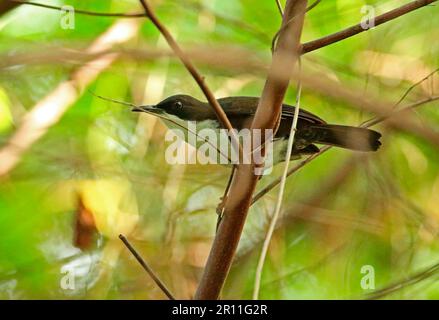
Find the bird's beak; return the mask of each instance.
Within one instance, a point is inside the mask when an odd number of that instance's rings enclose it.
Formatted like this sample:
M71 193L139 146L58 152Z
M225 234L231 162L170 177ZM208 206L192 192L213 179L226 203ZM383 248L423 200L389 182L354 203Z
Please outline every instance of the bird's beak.
M145 106L140 106L132 108L132 111L135 112L143 112L160 113L162 111L159 107L158 109L155 105L143 105Z

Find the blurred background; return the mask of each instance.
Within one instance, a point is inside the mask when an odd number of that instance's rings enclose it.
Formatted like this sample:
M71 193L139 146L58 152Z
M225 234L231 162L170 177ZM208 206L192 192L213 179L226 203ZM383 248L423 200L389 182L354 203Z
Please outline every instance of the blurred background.
M178 298L192 298L215 235L216 207L227 183L230 168L213 165L168 165L164 157L166 128L160 120L148 115L132 113L128 107L99 99L92 93L137 104L153 104L170 95L184 93L205 100L199 88L151 23L143 18L131 18L88 16L15 3L14 9L2 0L0 10L0 299L166 299L118 238L122 232ZM439 246L436 238L439 227L439 154L436 146L418 136L393 130L384 123L372 127L384 134L379 152L364 155L340 149L331 149L302 168L287 180L282 216L271 243L263 272L260 299L330 299L369 298L439 299ZM279 28L281 20L275 1L168 0L151 2L158 16L193 60L217 98L236 95L260 96L271 57L271 40ZM319 72L343 86L347 84L358 94L378 97L383 101L403 107L439 94L439 79L435 71L439 66L439 6L429 5L370 31L302 56L303 71ZM257 262L277 195L277 187L251 208L235 261L221 298L248 299L252 296ZM364 5L370 5L378 15L410 1L377 1L323 0L306 15L302 42L310 41L357 23L364 17ZM374 116L343 101L303 88L301 106L332 123L358 125ZM134 0L64 1L41 0L40 3L98 12L142 13L139 2ZM409 115L419 124L435 128L439 125L439 103L434 101L415 108ZM271 175L263 177L258 186L258 191L281 174L282 166L277 166ZM294 104L296 84L293 80L286 98L287 103Z

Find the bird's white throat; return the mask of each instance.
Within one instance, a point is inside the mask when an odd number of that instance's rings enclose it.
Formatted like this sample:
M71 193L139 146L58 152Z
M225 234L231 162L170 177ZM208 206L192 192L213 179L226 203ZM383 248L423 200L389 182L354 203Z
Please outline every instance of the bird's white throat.
M272 130L266 130L264 136L261 130L256 130L244 129L235 132L240 142L245 154L249 154L252 158L239 158L238 147L232 144L230 139L232 135L228 130L220 128L218 121L214 120L194 121L184 121L173 115L165 115L170 121L164 120L165 123L170 130L166 135L165 140L172 143L167 148L165 156L168 163L173 164L223 164L222 165L253 162L259 165L257 174L268 174L271 170L273 163L273 145L271 142ZM181 143L184 142L197 149L197 155L196 159L189 159L187 145ZM262 152L262 148L253 146L260 146L263 137L269 137L270 142L265 144L265 160ZM275 143L275 150L277 154L285 148Z

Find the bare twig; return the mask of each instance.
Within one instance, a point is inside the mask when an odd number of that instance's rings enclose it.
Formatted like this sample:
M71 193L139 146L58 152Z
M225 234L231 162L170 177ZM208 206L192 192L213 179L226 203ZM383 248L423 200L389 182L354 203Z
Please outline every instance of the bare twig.
M432 96L434 97L429 97L419 101L411 104L400 110L395 111L387 115L384 115L379 117L375 117L366 122L361 126L365 127L370 127L384 121L389 118L393 115L399 113L406 112L418 107L429 102L435 101L439 100L439 96Z
M315 93L319 93L323 94L328 98L332 98L338 100L343 100L356 108L370 112L380 116L387 116L393 109L391 104L376 97L372 94L364 95L355 90L348 85L341 85L328 77L320 73L313 74L309 73L302 75L301 79L304 88L311 90ZM405 132L413 134L427 141L432 145L439 149L439 133L430 126L426 124L422 124L410 117L402 113L398 113L387 119L386 126Z
M302 54L310 52L340 41L358 34L370 29L365 28L364 29L360 22L359 24L355 25L333 34L303 44L302 49ZM387 22L395 19L412 11L428 5L437 1L438 0L417 0L412 2L395 9L383 14L376 17L374 26L378 26Z
M431 72L426 76L408 88L404 94L398 101L395 105L394 108L395 108L401 104L401 103L408 95L412 90L427 80L434 75L439 72L439 67Z
M144 260L128 241L124 235L120 234L119 237L121 240L136 259L143 268L157 285L167 297L171 300L175 300L174 296L171 293L166 286L158 277L154 272L147 264Z
M146 15L164 37L172 49L195 80L213 109L219 121L223 126L225 128L229 130L235 145L240 146L239 140L236 135L230 122L226 114L212 92L204 82L204 78L197 70L187 55L183 51L177 43L167 28L163 25L155 14L148 2L145 0L139 0L143 7Z
M393 107L394 109L397 108L408 95L411 91L434 75L438 72L439 72L439 68L431 72L426 76L420 80L409 87L398 101ZM375 116L374 118L367 120L362 123L362 126L366 125L371 126L377 123L382 121L393 114L392 112L389 116ZM428 101L427 102L434 100L434 97L430 97L429 99L433 99ZM413 106L416 107L417 105Z
M111 13L99 12L77 9L75 7L75 13L85 15L91 16L108 17L115 17L134 18L138 18L145 17L145 13ZM66 10L62 7L56 6L40 3L28 1L20 0L6 0L6 2L9 2L34 6L50 9L62 11L62 10Z
M207 263L195 296L196 299L217 299L230 269L248 212L252 194L259 178L255 174L255 165L238 164L235 177L230 188L230 196L225 204L224 217L220 225L212 246ZM278 122L281 111L281 107L291 74L299 56L300 40L307 0L289 0L286 5L283 20L283 24L287 23L292 17L297 16L280 34L278 44L273 55L273 59L264 88L251 128L266 129L274 129Z
M308 5L307 12L308 12L315 8L321 1L322 0L316 0L316 1L309 6Z
M275 0L277 7L281 16L282 18L284 14L284 12L282 6L280 2L280 0Z
M324 146L319 152L312 155L308 157L307 158L296 165L288 171L288 176L296 172L301 168L331 148L330 146ZM268 185L258 192L252 199L252 205L275 187L281 182L281 176L273 181Z
M439 100L439 96L434 97L430 97L414 103L407 106L400 110L394 111L392 114L378 118L374 118L370 120L376 119L374 121L368 122L362 126L367 128L377 124L384 121L394 114L405 112L412 109L420 106L430 102ZM308 157L292 168L288 172L288 176L296 172L307 164L327 151L333 147L330 146L326 146L321 148L320 152L314 154ZM253 197L252 201L252 205L275 187L281 182L281 176L273 181L261 190Z
M385 296L405 288L412 285L416 284L438 273L439 269L439 263L437 263L429 267L422 271L416 273L412 275L407 278L397 282L389 286L375 291L367 295L366 299L370 300L379 299L385 297Z
M260 284L262 288L266 287L287 279L289 280L299 275L304 272L310 272L323 266L332 259L338 254L346 248L347 243L343 243L332 250L319 259L315 262L307 266L302 267L296 270L283 274L268 282Z
M298 117L300 109L301 87L301 83L299 78L297 90L295 109L294 115L291 127L288 141L287 150L285 157L285 161L283 173L281 177L280 188L275 208L262 248L260 257L257 265L255 278L255 282L253 294L253 300L257 300L259 296L260 285L261 281L263 268L268 250L272 237L274 230L278 220L281 209L285 187L286 180L288 175L288 169L294 142L295 135L297 126ZM300 59L299 61L299 70L300 68Z

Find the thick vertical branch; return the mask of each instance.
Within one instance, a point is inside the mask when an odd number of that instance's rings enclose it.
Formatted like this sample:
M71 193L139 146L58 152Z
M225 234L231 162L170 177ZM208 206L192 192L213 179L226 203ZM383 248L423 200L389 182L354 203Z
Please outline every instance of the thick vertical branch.
M235 254L240 238L251 200L258 178L255 174L255 168L253 164L239 164L237 168L236 175L230 187L230 196L227 200L224 210L224 217L220 225L212 246L205 269L195 296L196 299L218 299L219 295L227 276ZM251 128L266 129L274 129L278 121L284 96L289 83L291 72L295 66L298 59L300 47L300 38L303 26L304 16L308 0L289 0L286 5L278 44L273 55L273 59L253 123Z

